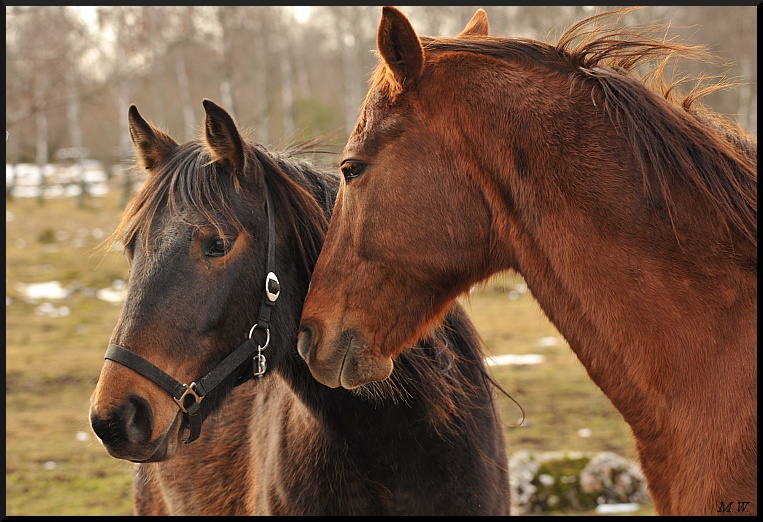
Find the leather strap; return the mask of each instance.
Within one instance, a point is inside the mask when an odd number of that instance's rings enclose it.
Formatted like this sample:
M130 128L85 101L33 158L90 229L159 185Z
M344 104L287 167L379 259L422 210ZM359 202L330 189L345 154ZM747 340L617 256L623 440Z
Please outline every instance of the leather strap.
M275 232L274 209L270 192L266 186L266 199L268 222L268 239L266 269L265 290L263 293L259 314L255 330L260 330L266 333L269 328L270 317L272 309L281 290L280 283L275 275ZM263 346L267 343L268 333L267 338L262 340L259 346ZM271 299L268 294L277 296L275 299ZM272 274L275 279L270 279Z
M158 385L176 399L180 398L187 387L182 384L154 365L136 354L118 345L109 344L106 352L104 358L118 362L134 370Z

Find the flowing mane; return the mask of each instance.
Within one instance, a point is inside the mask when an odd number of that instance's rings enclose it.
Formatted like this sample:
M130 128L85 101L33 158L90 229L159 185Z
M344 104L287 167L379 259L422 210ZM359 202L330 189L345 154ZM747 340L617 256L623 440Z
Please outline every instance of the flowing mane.
M730 239L737 235L757 246L757 139L729 120L701 105L699 100L710 93L733 87L733 82L723 78L709 84L702 78L681 77L669 79L663 75L670 61L681 58L713 60L704 47L664 39L665 27L657 22L624 27L618 26L625 15L637 7L620 11L600 13L573 25L563 33L555 45L531 39L494 36L490 38L453 38L420 36L428 61L435 61L440 54L463 52L480 54L524 64L528 67L543 67L569 77L574 88L589 90L596 101L604 106L618 131L626 136L635 153L642 172L645 193L664 204L673 222L674 208L671 188L675 183L688 182L706 198L730 232ZM376 97L380 91L393 99L400 86L382 61L371 76L369 93ZM681 95L679 87L691 82L695 84L688 93ZM357 126L361 128L366 124L361 116Z

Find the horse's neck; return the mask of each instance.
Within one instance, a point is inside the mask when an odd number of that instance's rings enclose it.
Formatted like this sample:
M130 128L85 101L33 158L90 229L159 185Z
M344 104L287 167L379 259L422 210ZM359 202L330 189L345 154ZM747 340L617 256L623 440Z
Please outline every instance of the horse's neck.
M327 175L323 175L312 172L306 176L310 183L315 189L311 192L317 203L324 212L327 219L331 218L335 201L335 197L339 186L339 179Z
M405 408L397 408L385 401L375 403L363 399L352 392L342 388L334 389L326 387L313 378L304 362L298 357L288 356L270 378L280 380L276 385L282 392L290 394L293 398L290 416L294 417L290 422L312 426L314 430L323 432L317 436L333 438L337 436L346 441L351 441L356 444L370 446L378 446L396 430L399 423L392 420L395 409L399 414L406 415ZM290 349L296 352L295 343Z
M575 121L584 121L586 132L603 134L600 139L581 140L569 139L583 131L563 128L564 118L551 118L557 125L523 122L536 133L513 133L473 142L486 144L479 155L479 164L494 169L486 174L484 192L493 219L491 254L494 270L517 269L548 317L566 339L590 375L620 411L642 441L654 439L655 430L695 437L701 432L718 430L718 425L737 422L738 413L717 398L728 394L730 375L754 409L755 362L757 321L756 248L743 238L730 247L730 236L702 195L682 180L674 180L669 205L655 182L647 190L628 143L611 129L611 122L599 114L577 114ZM691 434L689 425L675 426L677 409L698 421ZM510 144L500 155L491 147L496 143ZM496 165L495 157L515 159L504 165ZM707 442L693 446L698 451L711 450Z
M756 328L756 272L752 267L756 253L747 251L747 260L738 258L721 240L713 241L710 237L724 237L719 225L713 222L693 226L682 217L688 213L697 216L698 199L677 197L672 219L666 212L652 212L650 203L633 195L641 193L640 181L599 178L595 167L586 172L568 170L560 163L553 178L507 181L513 174L505 173L503 187L507 193L523 193L523 200L511 208L493 209L493 215L507 216L495 226L511 232L510 244L504 244L504 258L512 262L499 268L513 268L520 272L547 315L565 337L598 384L613 398L631 380L639 379L653 392L668 394L678 380L699 375L688 365L706 365L705 359L712 351L751 352ZM565 178L591 185L590 198L585 191L559 180ZM641 372L636 378L613 371L616 367ZM544 194L534 187L553 187L557 195ZM657 360L662 368L658 373L651 369ZM750 249L740 245L739 254ZM561 150L559 156L572 153ZM500 256L502 248L493 249Z
M259 416L255 404L259 390L259 383L248 381L234 389L224 401L220 409L204 421L200 437L190 444L180 444L175 455L171 459L162 462L137 464L135 471L134 494L136 515L239 516L248 514L248 501L253 492L246 486L251 478L248 456L250 452L261 451L263 442L250 436L250 422L259 423L268 418ZM238 491L231 488L232 483L241 487Z
M755 462L755 456L743 441L755 440L756 418L757 283L754 274L734 266L718 267L718 261L705 258L690 260L680 256L660 259L641 251L639 245L614 243L591 228L564 229L552 242L539 244L528 234L522 237L528 243L516 252L518 264L531 292L583 364L593 381L600 387L633 430L643 469L655 495L671 490L670 497L653 500L663 513L708 513L718 507L690 503L687 499L719 498L724 495L752 495L754 478L739 471L740 462ZM707 475L707 455L717 455L723 445L723 459L714 461L713 475ZM749 487L739 490L731 489L737 480ZM700 486L694 478L704 477Z
M708 203L708 197L683 180L672 179L667 198L656 180L645 182L640 166L623 134L612 131L612 121L586 99L577 104L566 99L549 101L547 110L580 110L575 118L563 118L561 114L528 114L538 121L495 121L485 127L503 129L506 134L472 140L487 146L475 152L481 166L488 166L483 189L492 221L491 263L494 271L514 269L520 272L552 321L569 340L588 369L599 381L619 380L605 371L616 359L630 368L648 366L657 359L679 371L688 360L697 362L704 349L748 349L756 310L757 250L749 240L731 234ZM608 363L598 369L602 350L609 350ZM487 117L504 118L504 111L492 111ZM665 392L671 385L670 378L659 384ZM497 153L493 144L511 144ZM514 158L506 164L497 164L496 158ZM548 117L555 125L546 125Z

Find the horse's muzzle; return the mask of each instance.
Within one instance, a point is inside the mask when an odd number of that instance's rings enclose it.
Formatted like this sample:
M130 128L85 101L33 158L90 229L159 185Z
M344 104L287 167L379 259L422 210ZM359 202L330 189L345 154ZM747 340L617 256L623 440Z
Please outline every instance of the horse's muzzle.
M326 386L333 388L341 387L350 390L372 382L386 380L392 372L393 364L392 359L373 352L363 337L354 328L341 331L333 341L318 333L318 328L310 323L303 323L298 336L297 350L307 364L314 378Z
M93 431L109 454L113 457L134 462L155 462L167 459L172 456L177 448L181 416L177 415L169 429L162 437L153 441L150 440L153 427L153 412L148 402L143 398L133 394L123 403L104 416L99 415L95 408L91 408L90 421Z

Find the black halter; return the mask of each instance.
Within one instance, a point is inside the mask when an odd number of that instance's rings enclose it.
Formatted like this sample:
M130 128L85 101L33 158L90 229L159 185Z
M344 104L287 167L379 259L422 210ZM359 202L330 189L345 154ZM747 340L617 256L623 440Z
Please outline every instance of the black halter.
M118 345L110 344L104 357L117 362L137 372L155 383L170 394L188 419L189 435L182 441L187 444L199 438L203 417L201 411L201 402L204 397L248 360L252 357L253 367L250 375L248 370L237 380L236 387L254 376L261 377L266 371L266 360L262 353L267 347L270 341L269 319L272 308L280 294L280 283L275 273L275 234L274 211L270 192L265 185L266 208L268 219L268 241L265 286L258 319L249 332L248 339L229 355L214 369L204 376L188 385L181 383L142 357ZM265 340L261 344L251 338L257 329L265 334Z

